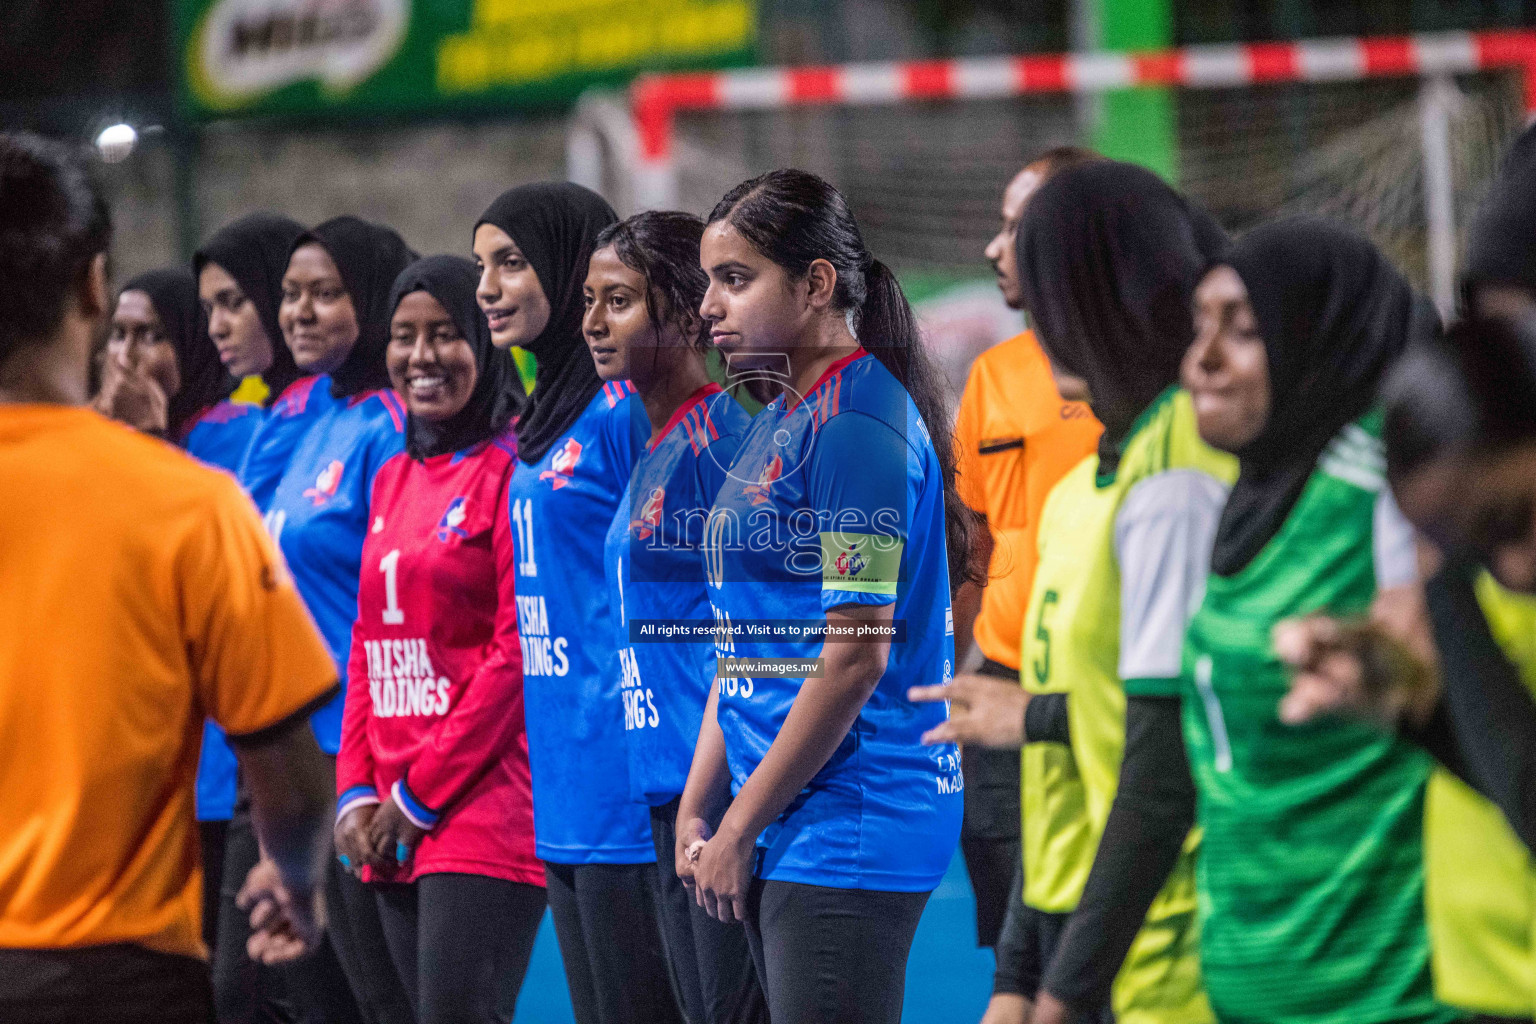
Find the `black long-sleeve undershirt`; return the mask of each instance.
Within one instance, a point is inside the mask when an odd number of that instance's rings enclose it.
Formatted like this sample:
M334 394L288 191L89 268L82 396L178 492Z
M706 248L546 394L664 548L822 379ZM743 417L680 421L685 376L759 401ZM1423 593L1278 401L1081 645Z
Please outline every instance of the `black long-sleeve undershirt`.
M995 948L996 961L993 994L1007 993L1032 997L1039 978L1037 973L1031 978L1031 969L1027 963L1030 941L1025 920L1026 910L1023 903L1023 870L1021 861L1016 871L1002 928ZM1032 695L1025 711L1025 743L1051 742L1070 745L1070 732L1068 716L1068 695L1063 693Z
M1068 695L1063 693L1032 695L1025 709L1025 743L1054 742L1070 746L1070 733L1068 715Z
M1477 567L1464 561L1446 567L1426 584L1426 598L1441 661L1442 691L1439 704L1426 727L1411 737L1501 810L1524 845L1536 852L1536 701L1523 684L1518 669L1507 658L1493 636L1474 591Z
M1125 751L1117 790L1085 888L1044 978L1043 988L1068 1005L1077 1008L1102 1005L1146 915L1173 868L1195 819L1196 794L1183 742L1179 698L1131 696L1127 699Z

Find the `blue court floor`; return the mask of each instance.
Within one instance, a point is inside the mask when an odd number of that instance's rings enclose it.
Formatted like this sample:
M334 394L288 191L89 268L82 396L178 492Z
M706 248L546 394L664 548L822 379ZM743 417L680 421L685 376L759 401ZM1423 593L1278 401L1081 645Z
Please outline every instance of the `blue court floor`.
M915 939L908 966L903 1024L975 1024L985 1010L991 986L992 953L975 947L973 898L963 864L957 853L945 877L929 901ZM552 923L546 912L518 1006L515 1024L572 1024L573 1019Z

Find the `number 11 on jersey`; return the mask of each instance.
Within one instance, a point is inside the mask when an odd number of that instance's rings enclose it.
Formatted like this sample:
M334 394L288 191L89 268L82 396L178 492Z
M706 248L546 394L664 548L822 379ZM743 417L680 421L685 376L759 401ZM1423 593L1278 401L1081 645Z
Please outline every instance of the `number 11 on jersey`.
M537 570L533 536L533 506L532 499L514 499L511 504L511 515L516 532L517 562L518 574L527 577L537 577Z

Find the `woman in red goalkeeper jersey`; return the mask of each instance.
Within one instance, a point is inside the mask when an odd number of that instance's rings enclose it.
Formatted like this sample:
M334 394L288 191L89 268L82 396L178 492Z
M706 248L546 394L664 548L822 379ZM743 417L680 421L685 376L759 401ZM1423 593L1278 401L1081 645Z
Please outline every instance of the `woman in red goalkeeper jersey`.
M391 383L408 406L407 449L379 469L371 495L338 767L337 851L375 890L395 971L409 994L419 1022L510 1020L545 904L543 868L534 853L531 792L522 704L523 673L513 589L513 540L504 501L517 447L510 424L521 391L510 353L495 348L475 298L477 272L461 257L439 256L416 261L395 281L387 362Z

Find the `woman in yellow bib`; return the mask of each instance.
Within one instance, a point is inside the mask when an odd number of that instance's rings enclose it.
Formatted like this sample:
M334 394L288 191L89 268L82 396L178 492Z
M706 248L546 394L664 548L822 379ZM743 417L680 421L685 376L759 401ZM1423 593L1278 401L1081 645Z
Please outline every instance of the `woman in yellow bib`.
M1216 223L1147 170L1108 160L1062 172L1042 187L1028 208L1018 236L1019 268L1038 336L1054 363L1087 381L1090 407L1106 427L1098 450L1066 475L1049 497L1040 525L1040 555L1024 626L1021 679L1029 694L1066 693L1067 742L1034 742L1027 710L1023 764L1025 904L1037 926L1042 968L1033 1021L1113 1017L1122 1024L1200 1024L1213 1019L1200 982L1193 867L1196 842L1189 816L1165 813L1181 801L1168 788L1189 785L1163 766L1182 761L1176 690L1184 626L1205 578L1210 543L1235 466L1199 440L1188 398L1176 389L1180 361L1193 336L1188 308L1200 274L1227 242Z

